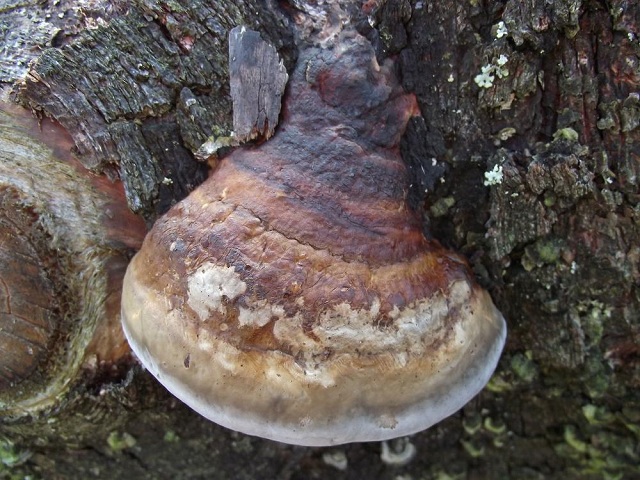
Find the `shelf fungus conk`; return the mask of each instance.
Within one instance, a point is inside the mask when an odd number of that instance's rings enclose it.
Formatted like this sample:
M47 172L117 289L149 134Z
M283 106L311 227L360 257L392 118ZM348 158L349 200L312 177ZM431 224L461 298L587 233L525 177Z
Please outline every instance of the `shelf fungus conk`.
M406 205L407 173L397 148L409 118L418 113L415 96L403 93L389 64L378 65L370 44L355 34L331 49L311 48L301 53L290 83L279 128L272 139L257 146L238 149L222 160L210 178L157 222L126 271L121 317L131 346L145 367L176 396L205 417L231 429L287 443L315 446L388 439L421 431L458 410L482 389L494 371L505 340L506 324L487 293L476 284L465 260L424 237L417 215Z

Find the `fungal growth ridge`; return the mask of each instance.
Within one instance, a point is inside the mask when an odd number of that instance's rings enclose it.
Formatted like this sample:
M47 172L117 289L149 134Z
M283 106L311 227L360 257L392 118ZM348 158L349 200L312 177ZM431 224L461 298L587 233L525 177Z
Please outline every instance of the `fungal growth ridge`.
M228 428L288 443L304 445L324 445L388 439L417 432L455 412L483 388L496 366L506 336L505 322L488 295L475 282L465 260L424 237L417 215L406 206L407 174L397 146L410 117L418 113L415 98L401 91L390 64L379 65L370 44L356 33L345 34L333 49L310 48L302 52L291 78L280 125L272 139L257 146L238 149L222 160L210 178L157 222L129 266L125 280L122 309L123 325L131 346L146 368L176 396L206 417Z

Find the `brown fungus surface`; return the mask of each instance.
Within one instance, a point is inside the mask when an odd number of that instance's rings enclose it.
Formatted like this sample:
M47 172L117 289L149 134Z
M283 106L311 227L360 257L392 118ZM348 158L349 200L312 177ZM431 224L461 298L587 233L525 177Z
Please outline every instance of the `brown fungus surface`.
M397 146L410 117L419 113L413 96L404 93L395 79L391 64L379 65L368 42L356 34L346 35L332 48L309 48L302 52L288 88L281 123L273 138L257 146L238 149L222 160L210 179L159 219L130 265L125 279L122 308L124 328L133 349L149 371L179 398L206 417L229 428L284 442L305 445L325 445L386 439L421 431L459 409L486 384L498 360L506 335L505 323L486 292L476 284L465 260L424 237L417 216L406 206L407 174Z

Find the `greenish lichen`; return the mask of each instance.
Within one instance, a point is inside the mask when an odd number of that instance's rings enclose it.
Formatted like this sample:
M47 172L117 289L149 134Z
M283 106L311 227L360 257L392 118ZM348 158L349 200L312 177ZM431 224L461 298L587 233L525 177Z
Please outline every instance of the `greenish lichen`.
M477 458L482 457L485 453L485 449L484 445L479 445L471 440L461 440L461 443L466 452L473 458Z
M627 429L633 432L640 441L640 406L636 405L625 405L622 409L620 419Z
M109 434L107 439L107 443L111 451L118 452L128 448L134 447L137 442L135 438L127 432L122 432L114 431Z
M625 132L629 132L637 128L640 124L640 93L634 92L629 94L627 98L624 100L620 115L622 131Z
M177 443L180 441L180 437L177 435L175 431L171 430L167 430L164 435L163 438L164 441L170 443Z
M493 434L497 435L501 435L506 433L507 429L506 425L502 419L492 419L490 416L484 419L483 425L485 429Z
M466 474L462 474L456 475L453 476L446 472L442 470L439 470L434 473L433 479L436 480L462 480L467 478Z
M15 445L15 443L7 439L0 439L0 462L2 466L10 468L18 466L24 463L31 457L32 453L28 450L21 449ZM0 472L1 474L4 468L0 468Z
M481 430L482 426L482 416L477 412L465 416L463 420L463 427L465 431L468 435L473 436Z
M566 140L572 142L578 142L579 138L578 132L572 128L568 127L557 130L553 135L553 140Z
M582 432L574 425L565 425L563 437L564 443L555 445L555 450L558 455L571 460L570 470L579 478L587 476L606 479L625 478L625 472L637 474L638 455L635 441L625 436L600 428L603 425L598 425L598 430ZM599 409L592 406L587 406L586 411L588 416L597 415ZM604 417L612 420L616 417L608 414Z
M562 251L566 244L561 240L553 238L543 238L530 245L525 248L525 252L521 260L522 266L528 271L532 271L535 267L540 267L546 264L555 264L560 258Z
M430 211L432 218L436 218L441 217L447 214L448 210L455 204L455 199L452 195L447 197L441 198L437 201L430 207Z
M509 391L513 389L513 385L505 377L505 372L496 372L491 378L485 388L489 391L496 393L501 393Z
M619 102L615 100L611 102L602 102L597 106L600 113L600 117L596 124L598 129L603 130L609 130L613 133L615 133L619 130L618 125L619 123L617 111L619 106Z
M391 46L393 41L393 37L391 33L386 25L381 25L378 29L379 34L382 41L387 49Z
M564 431L564 440L571 448L580 453L586 453L588 448L587 443L582 440L578 437L576 428L571 425L566 425Z
M592 301L580 302L577 306L577 310L580 316L581 326L584 333L587 348L595 347L599 344L603 336L605 323L611 318L612 308L597 300L590 300Z
M610 424L614 420L614 415L610 412L603 406L599 406L592 404L587 404L582 407L582 411L584 416L587 420L590 425L597 426Z
M547 191L544 195L543 204L544 202L545 207L549 208L553 207L556 203L557 199L555 193Z
M586 358L584 365L583 381L584 383L585 392L590 398L595 399L602 397L607 392L611 378L607 368L601 359L594 355Z
M534 381L538 375L538 367L532 359L532 351L528 351L523 354L521 353L516 353L511 359L510 363L511 369L518 379L519 379L525 383L530 383Z
M517 132L516 128L510 127L506 127L502 129L501 129L496 136L497 139L501 141L505 141L514 136Z

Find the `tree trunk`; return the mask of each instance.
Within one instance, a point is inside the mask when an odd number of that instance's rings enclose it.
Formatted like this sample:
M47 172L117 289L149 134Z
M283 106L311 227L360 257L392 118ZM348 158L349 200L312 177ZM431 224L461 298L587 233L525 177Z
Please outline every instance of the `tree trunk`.
M0 110L0 226L4 245L28 232L18 256L1 249L4 298L0 329L3 369L0 373L0 471L2 478L278 478L632 479L640 477L640 203L640 5L629 1L511 0L504 2L391 0L326 2L240 0L219 2L138 0L129 5L91 3L84 17L66 5L49 5L49 21L36 3L0 9L0 22L13 26L29 11L39 31L14 45L4 38L1 80L18 103L61 124L72 139L54 122L39 125L13 104ZM168 394L129 354L116 321L124 263L138 247L147 225L195 188L226 149L202 152L202 144L229 145L233 122L227 51L229 30L241 24L255 30L276 49L290 72L309 29L344 15L373 44L380 62L393 59L405 90L416 95L422 115L411 119L400 148L411 173L410 204L422 214L426 233L467 256L480 283L488 289L508 322L508 342L497 370L486 389L459 412L409 440L418 452L412 457L407 443L353 444L327 449L289 446L232 432L205 420ZM30 294L24 313L17 311L19 264L41 284ZM14 57L26 59L51 36L51 41L26 71ZM77 23L47 37L66 11ZM32 337L17 329L15 319L30 316ZM96 280L103 290L85 289L85 277ZM43 266L43 274L23 265Z

